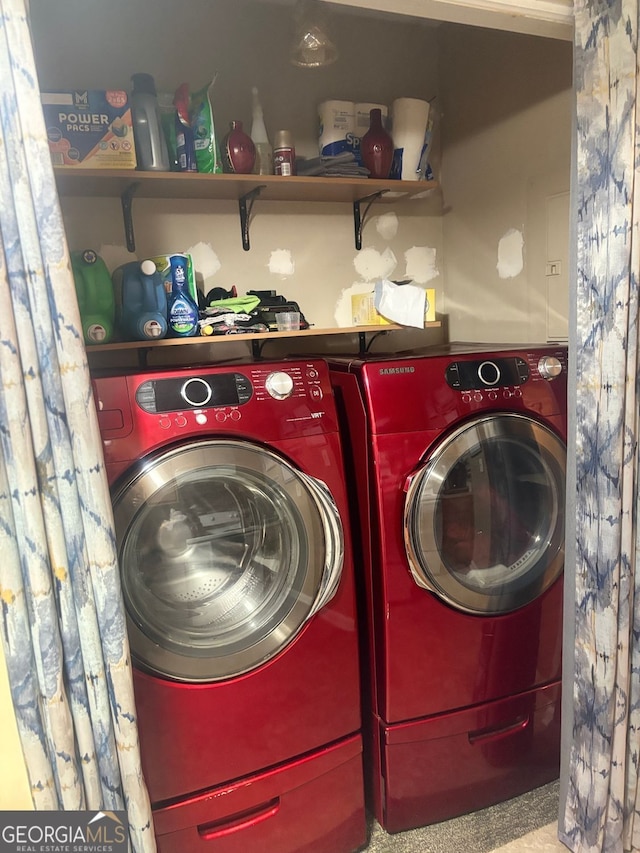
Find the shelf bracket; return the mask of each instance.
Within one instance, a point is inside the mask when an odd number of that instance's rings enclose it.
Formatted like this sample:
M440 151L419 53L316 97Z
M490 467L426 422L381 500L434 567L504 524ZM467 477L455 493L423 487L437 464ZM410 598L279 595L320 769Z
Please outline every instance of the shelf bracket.
M379 331L374 332L367 343L366 333L362 331L358 331L359 345L359 355L361 356L366 354L377 337L386 335L388 330L382 329Z
M241 229L242 243L244 251L249 251L250 247L249 234L249 226L251 214L254 202L262 190L265 189L266 185L259 185L240 197L238 201Z
M121 196L121 200L123 216L126 244L129 252L135 252L135 239L132 212L132 207L133 197L139 186L139 182L134 182L125 189Z
M389 190L385 189L363 197L353 202L354 223L355 235L355 246L356 250L360 250L362 246L362 231L367 214L372 204ZM368 202L362 214L361 213L360 205L365 202Z

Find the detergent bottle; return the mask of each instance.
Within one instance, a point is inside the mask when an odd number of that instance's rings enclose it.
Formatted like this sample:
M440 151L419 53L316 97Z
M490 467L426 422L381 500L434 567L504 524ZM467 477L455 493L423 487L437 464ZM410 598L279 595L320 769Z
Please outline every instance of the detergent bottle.
M85 343L91 345L108 343L113 336L115 324L115 304L112 280L105 264L101 257L91 249L71 253L71 262Z
M171 265L171 292L169 296L168 313L169 336L176 337L185 337L198 335L199 308L192 298L188 291L187 279L186 258L182 255L172 255L170 259Z
M154 262L149 260L129 262L114 270L114 282L119 308L119 325L122 335L128 340L157 340L165 337L168 329L167 316L167 295L162 278Z

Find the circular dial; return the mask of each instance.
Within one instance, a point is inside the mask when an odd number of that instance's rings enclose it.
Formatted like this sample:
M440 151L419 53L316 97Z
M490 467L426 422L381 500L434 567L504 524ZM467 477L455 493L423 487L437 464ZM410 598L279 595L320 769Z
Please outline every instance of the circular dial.
M293 392L294 383L290 375L282 371L277 371L269 374L266 380L265 385L267 391L274 399L281 400L290 397Z
M478 376L485 385L492 386L497 384L501 375L500 370L495 362L485 361L478 367Z
M541 376L547 380L551 380L559 376L562 371L562 365L558 358L554 356L543 356L538 363L538 370Z
M203 406L207 404L211 398L212 394L212 390L208 383L200 378L194 377L186 381L181 388L180 393L183 399L192 406Z

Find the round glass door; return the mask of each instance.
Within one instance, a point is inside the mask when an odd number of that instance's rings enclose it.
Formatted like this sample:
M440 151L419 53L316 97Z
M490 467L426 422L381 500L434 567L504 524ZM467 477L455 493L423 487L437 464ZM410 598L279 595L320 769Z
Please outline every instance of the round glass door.
M482 417L458 428L433 451L424 465L409 480L405 504L404 525L405 543L411 571L416 582L462 611L479 614L506 613L523 606L541 595L561 574L564 563L564 526L566 446L551 430L524 416L507 414Z
M310 617L333 596L339 582L343 558L343 532L337 509L327 487L271 452L242 441L207 441L166 451L144 461L114 492L113 503L123 591L128 617L130 642L135 659L145 668L179 681L217 681L249 671L279 653L297 634Z

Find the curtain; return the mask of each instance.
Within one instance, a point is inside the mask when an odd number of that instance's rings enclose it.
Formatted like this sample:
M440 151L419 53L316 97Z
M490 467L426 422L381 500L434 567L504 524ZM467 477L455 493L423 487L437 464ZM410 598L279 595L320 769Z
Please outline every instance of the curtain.
M156 851L150 807L140 763L131 667L120 587L110 500L67 246L47 144L24 0L0 0L0 432L0 626L16 717L35 809L65 810L127 810L132 850L146 853Z
M566 626L565 647L564 739L559 837L572 851L640 851L638 795L640 704L640 599L636 566L638 546L638 304L640 199L638 195L638 0L576 0L575 61L576 124L573 177L575 278L573 292L575 322L570 342L575 370L570 406L574 411L575 464L568 477L575 529L568 525Z

